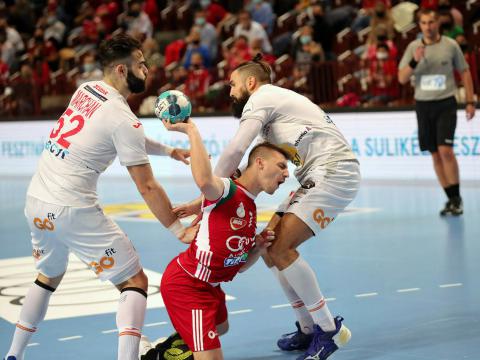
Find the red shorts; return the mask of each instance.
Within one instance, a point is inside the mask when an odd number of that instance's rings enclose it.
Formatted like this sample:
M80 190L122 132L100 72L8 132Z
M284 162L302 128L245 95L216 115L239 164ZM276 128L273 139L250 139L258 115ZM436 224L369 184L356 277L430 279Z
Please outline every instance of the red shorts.
M225 299L225 294L219 285L215 287L205 282L193 277L184 271L177 262L177 258L174 258L163 273L160 288L164 303L170 318L174 327L188 346L194 352L212 350L221 347L219 339L216 326L226 321L228 316Z

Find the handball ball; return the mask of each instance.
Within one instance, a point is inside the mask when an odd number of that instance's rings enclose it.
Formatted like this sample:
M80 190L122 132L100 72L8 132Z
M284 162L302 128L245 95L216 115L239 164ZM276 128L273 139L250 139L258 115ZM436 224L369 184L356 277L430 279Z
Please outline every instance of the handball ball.
M168 90L159 95L155 103L154 112L158 118L167 120L172 124L185 121L190 116L192 108L191 103L187 96L180 91L176 90Z

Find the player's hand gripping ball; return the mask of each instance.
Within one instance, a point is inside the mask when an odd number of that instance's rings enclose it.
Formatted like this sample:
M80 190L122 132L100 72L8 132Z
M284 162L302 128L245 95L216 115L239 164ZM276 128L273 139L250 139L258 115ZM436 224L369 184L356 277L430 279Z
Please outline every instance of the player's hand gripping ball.
M187 96L180 91L176 90L168 90L159 95L155 103L154 111L156 115L159 119L164 119L168 121L173 124L184 121L188 119L191 113L192 108L191 103Z

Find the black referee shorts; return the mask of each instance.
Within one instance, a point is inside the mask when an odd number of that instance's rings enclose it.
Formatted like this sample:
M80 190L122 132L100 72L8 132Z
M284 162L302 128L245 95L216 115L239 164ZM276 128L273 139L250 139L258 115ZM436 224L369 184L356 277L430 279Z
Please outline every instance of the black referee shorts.
M418 126L418 133L420 148L423 151L436 152L439 145L453 146L454 142L454 136L457 119L457 105L455 97L450 97L446 99L434 101L416 101L416 110Z

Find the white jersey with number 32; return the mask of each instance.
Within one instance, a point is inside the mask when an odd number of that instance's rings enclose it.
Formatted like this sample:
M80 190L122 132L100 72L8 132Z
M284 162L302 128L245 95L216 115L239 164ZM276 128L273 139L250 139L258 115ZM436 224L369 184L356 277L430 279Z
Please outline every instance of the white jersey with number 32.
M124 97L115 89L102 81L95 81L82 84L73 95L66 110L61 116L53 128L46 143L36 172L30 184L27 194L48 203L66 206L82 207L96 204L98 199L96 188L99 175L112 163L118 154L120 162L123 166L130 166L144 164L149 162L145 147L145 136L143 127L131 110Z

